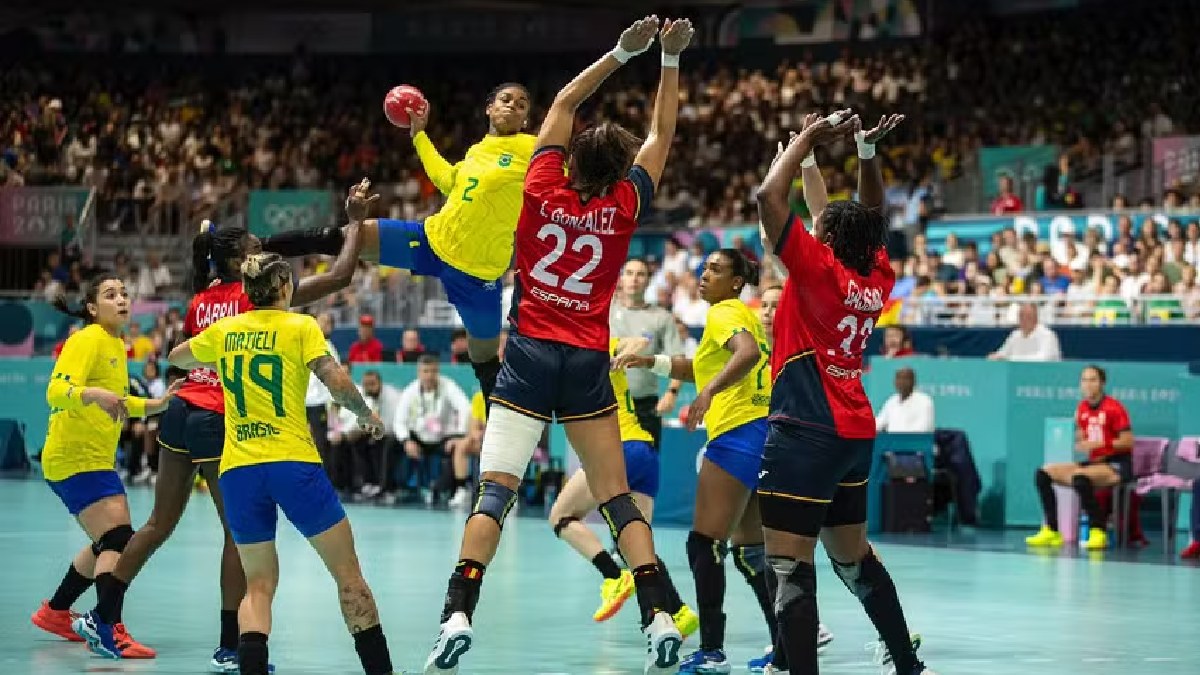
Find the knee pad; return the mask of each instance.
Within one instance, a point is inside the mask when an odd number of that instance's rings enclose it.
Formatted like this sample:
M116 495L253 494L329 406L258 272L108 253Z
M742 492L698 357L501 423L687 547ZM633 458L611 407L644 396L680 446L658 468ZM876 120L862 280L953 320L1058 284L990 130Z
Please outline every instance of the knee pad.
M567 516L562 518L553 526L553 530L556 537L560 537L562 531L572 523L581 521L579 518L572 516Z
M490 407L480 455L480 474L493 473L502 473L520 478L525 475L526 470L543 432L544 422L516 412L501 405Z
M790 557L780 556L767 556L767 562L775 574L778 580L775 601L775 613L777 617L782 617L791 605L802 600L815 602L816 590L816 580L815 567L810 563L802 562Z
M614 497L600 506L599 510L608 525L614 543L618 543L621 532L631 523L639 521L650 527L643 514L630 493L627 492Z
M509 512L516 502L516 493L505 486L489 480L482 480L471 516L482 514L490 517L497 522L498 526L502 529L504 521Z
M1089 477L1082 475L1075 475L1072 479L1072 485L1076 492L1081 494L1094 495L1094 485Z
M835 572L845 585L859 600L863 601L882 584L891 584L891 580L885 568L875 555L873 549L869 549L865 557L856 563L842 563L830 557L830 559Z
M717 566L723 565L728 552L728 547L724 541L719 541L695 531L690 531L686 545L690 568L694 571L699 561L704 558L712 558Z
M736 545L731 548L735 565L748 581L766 572L765 544L753 544L751 545Z
M1048 473L1042 469L1038 469L1035 475L1035 484L1040 488L1048 488L1052 485L1052 481Z
M102 551L101 545L99 541L97 541L92 543L91 547L92 555L99 556Z
M106 551L111 551L119 553L123 552L129 541L134 536L134 531L130 525L121 525L111 529L103 534L97 543L101 552Z

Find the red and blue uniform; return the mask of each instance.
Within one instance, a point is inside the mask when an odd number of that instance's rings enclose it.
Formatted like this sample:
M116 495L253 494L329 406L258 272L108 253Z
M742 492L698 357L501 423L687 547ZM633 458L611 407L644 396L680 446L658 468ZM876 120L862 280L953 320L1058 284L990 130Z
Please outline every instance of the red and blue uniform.
M516 231L516 279L510 321L514 329L505 348L505 359L491 401L540 420L574 421L610 414L617 407L609 377L609 308L639 216L653 200L653 181L642 167L636 166L606 193L584 201L571 187L565 171L566 153L560 146L541 148L531 159L524 186L524 200Z
M224 395L219 373L209 368L197 368L189 372L186 381L160 420L159 443L168 450L189 455L194 463L220 460L224 443ZM193 297L184 316L184 334L186 338L192 338L220 319L241 314L254 309L240 281L224 283L202 290Z
M896 280L885 249L880 249L869 274L862 275L839 262L831 248L808 233L799 219L794 219L780 237L775 251L789 273L776 312L771 366L774 380L769 417L770 425L758 491L763 497L776 497L826 507L829 513L821 513L826 525L856 524L866 521L866 486L876 428L873 411L862 384L864 349Z

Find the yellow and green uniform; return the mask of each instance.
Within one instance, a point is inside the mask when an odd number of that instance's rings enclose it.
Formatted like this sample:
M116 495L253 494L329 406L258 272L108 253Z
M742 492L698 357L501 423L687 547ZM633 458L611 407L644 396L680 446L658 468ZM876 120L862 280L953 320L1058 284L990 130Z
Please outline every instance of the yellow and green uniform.
M642 441L653 445L653 436L642 427L636 415L633 399L629 392L628 382L625 371L621 369L612 369L609 373L617 403L617 413L620 430L620 437L622 442L633 441ZM610 345L610 355L615 356L617 352L618 338L612 338Z
M106 390L124 398L130 417L145 417L146 399L129 396L129 377L125 344L121 338L110 334L98 324L90 324L67 339L57 360L47 388L47 401L51 408L47 436L42 455L42 464L46 481L60 481L81 473L114 470L116 453L123 423L112 419L97 405L84 405L81 397L85 388L92 387Z
M713 439L730 430L752 421L765 418L768 413L772 384L769 362L770 347L759 317L737 298L716 303L708 311L705 328L693 359L693 369L696 388L700 392L724 367L733 354L724 345L739 332L748 332L759 346L761 352L758 362L746 377L717 394L704 418L709 440Z
M310 316L274 309L258 309L239 315L222 319L189 340L192 354L198 361L215 364L223 385L225 408L225 445L220 464L221 473L237 467L287 461L320 464L321 460L310 433L306 415L305 399L310 375L309 363L328 354L327 342L316 321Z
M441 260L455 268L479 279L492 280L500 278L508 270L513 256L515 227L522 207L524 177L536 144L536 136L522 133L504 136L489 135L471 147L462 161L452 165L439 154L426 134L422 131L414 139L414 146L430 180L448 198L443 208L425 220L425 231L431 248Z

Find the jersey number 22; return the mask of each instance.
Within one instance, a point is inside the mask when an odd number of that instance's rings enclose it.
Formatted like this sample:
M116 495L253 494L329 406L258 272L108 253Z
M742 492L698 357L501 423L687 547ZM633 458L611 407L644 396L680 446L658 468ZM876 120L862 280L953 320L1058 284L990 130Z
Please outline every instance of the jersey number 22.
M534 279L550 287L559 287L561 277L548 269L559 260L566 250L569 238L567 232L558 224L546 223L536 235L541 241L553 237L555 241L554 248L536 263L530 273ZM586 234L576 239L571 244L571 251L581 252L586 248L591 250L591 258L582 266L561 283L562 290L576 294L585 295L591 293L593 283L581 281L599 265L603 256L603 242L594 234Z

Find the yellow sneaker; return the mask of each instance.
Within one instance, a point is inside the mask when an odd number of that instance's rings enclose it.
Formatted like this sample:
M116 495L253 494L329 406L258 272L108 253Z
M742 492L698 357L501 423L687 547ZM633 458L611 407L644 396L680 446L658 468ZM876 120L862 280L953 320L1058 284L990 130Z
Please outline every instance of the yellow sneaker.
M601 604L593 616L594 621L601 622L608 620L619 612L625 602L633 593L635 586L633 576L629 570L622 570L620 577L616 579L605 579L602 584L601 593Z
M1090 528L1088 537L1084 545L1085 550L1103 550L1108 548L1108 538L1106 530L1098 528Z
M688 606L685 603L681 608L673 617L676 627L679 631L684 640L699 629L699 619L697 614Z
M1060 533L1044 525L1037 534L1026 538L1026 542L1027 546L1036 547L1052 547L1054 548L1061 547L1063 543L1063 538Z

